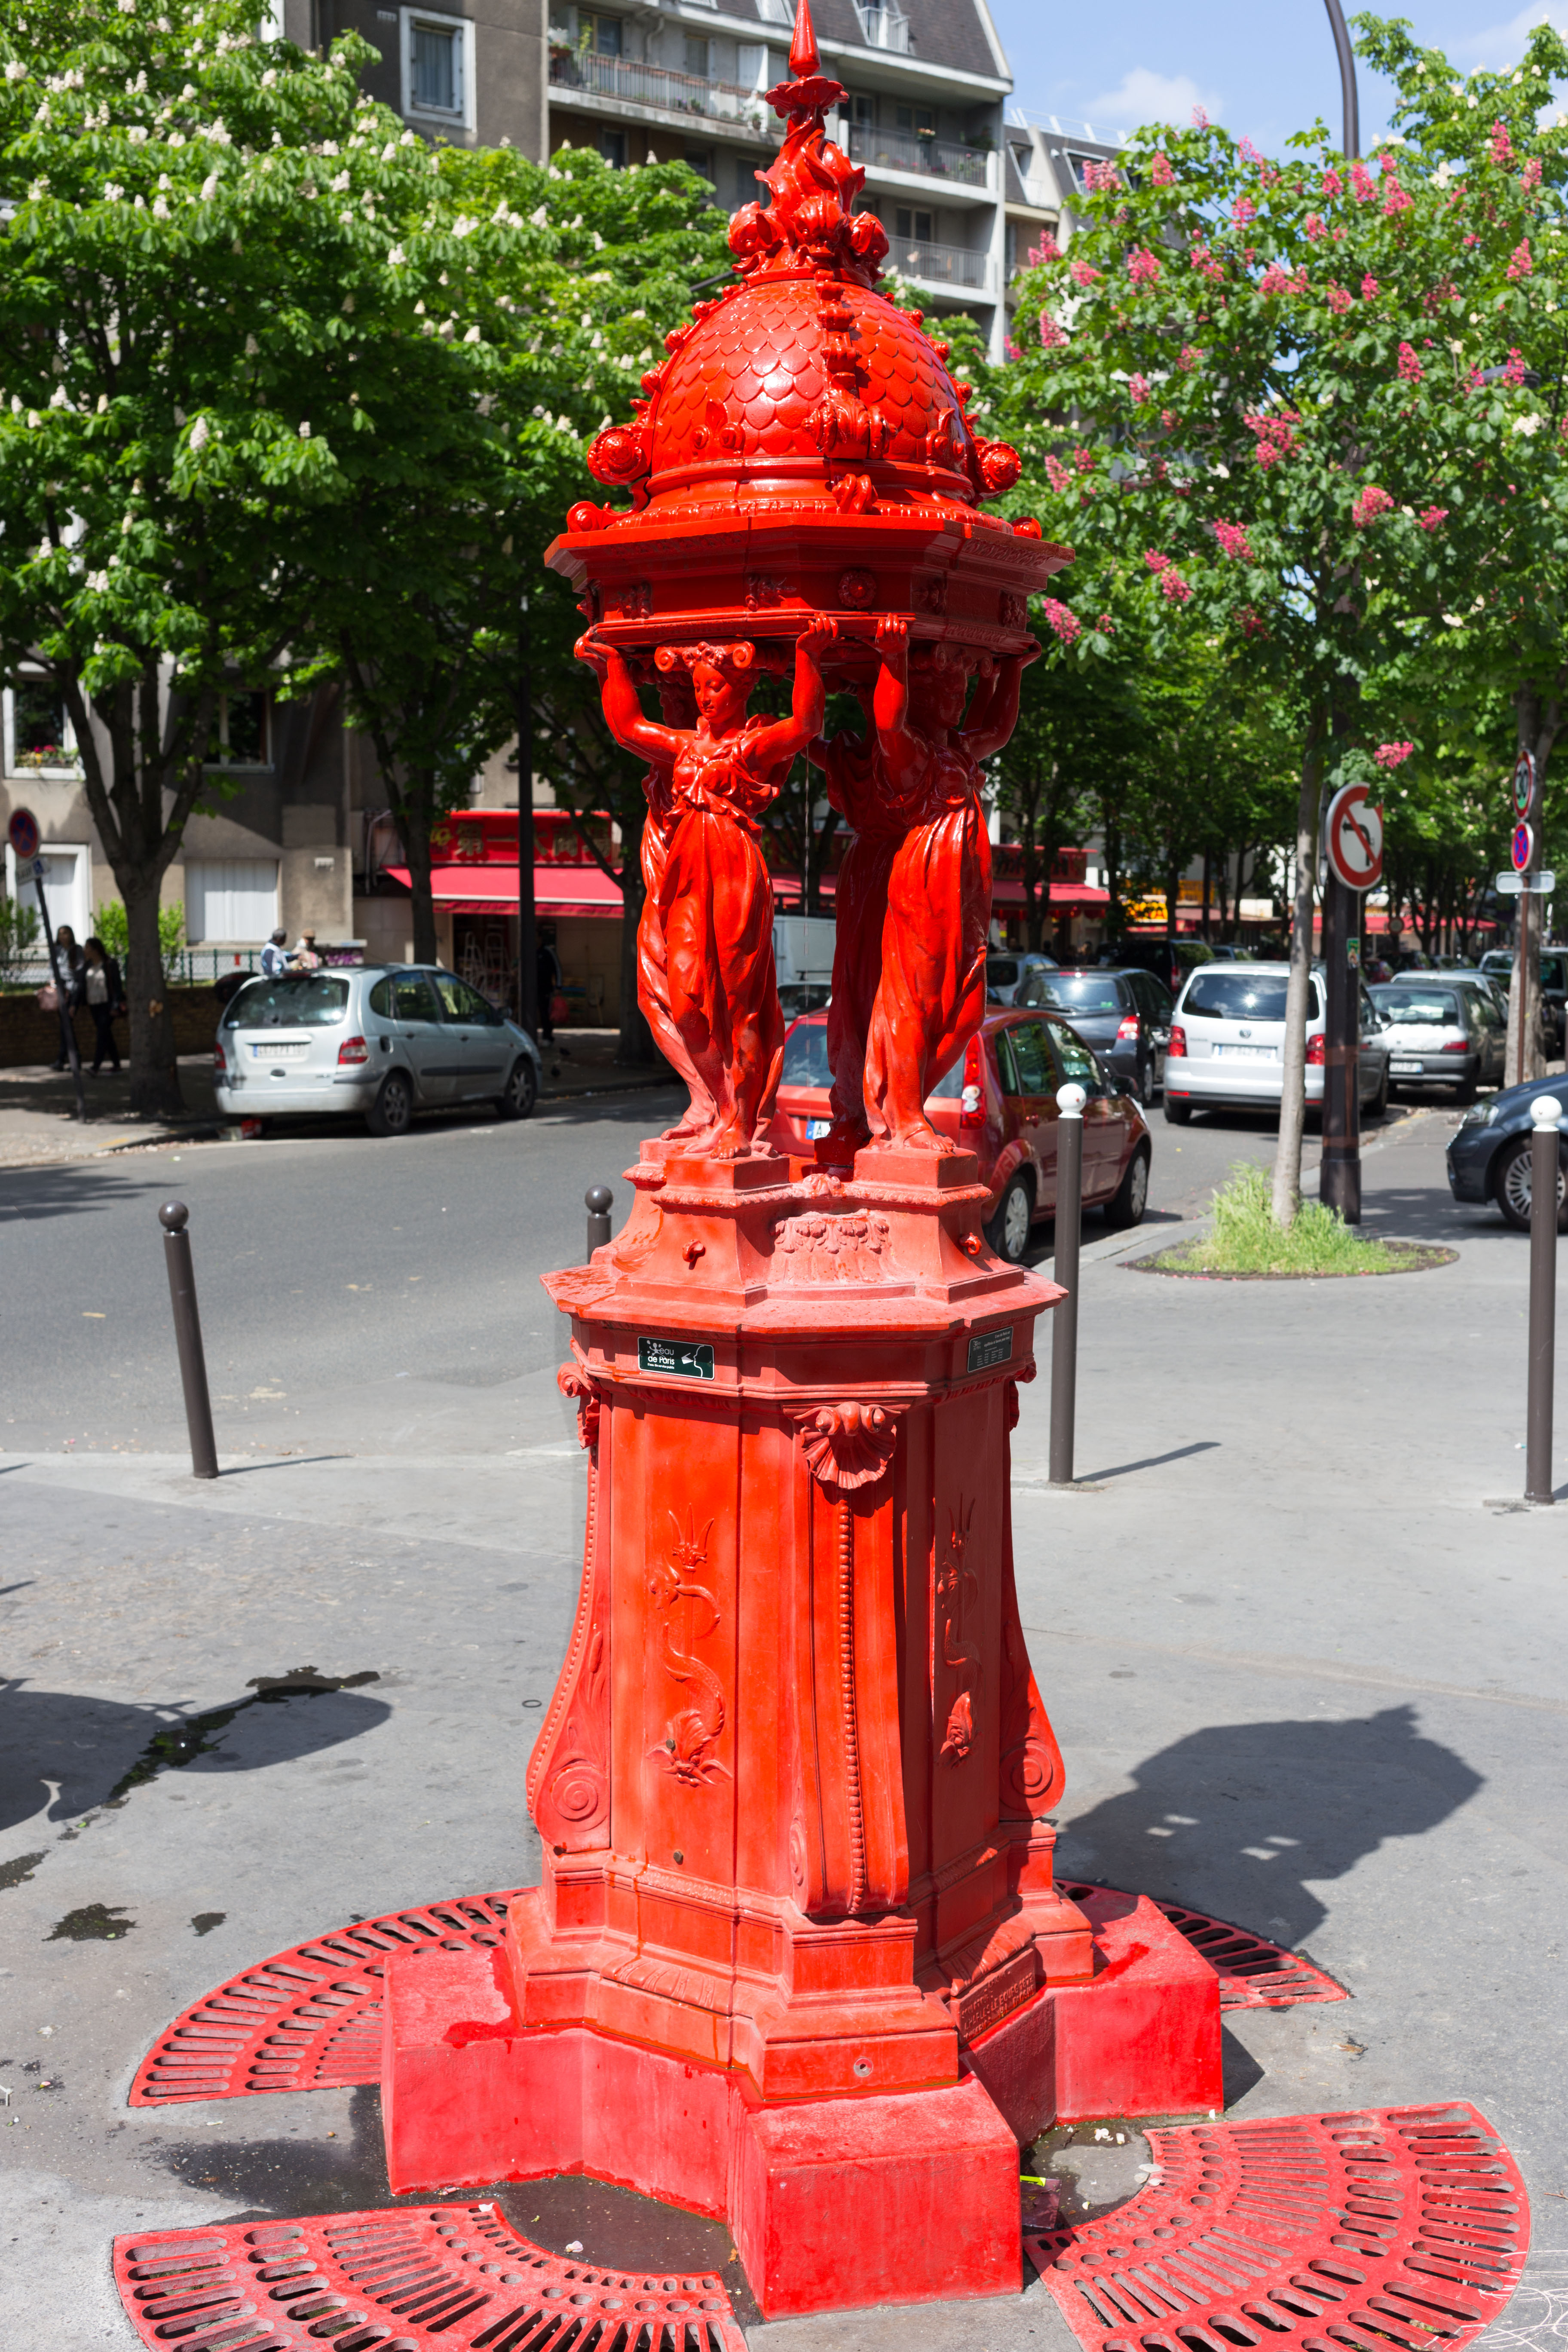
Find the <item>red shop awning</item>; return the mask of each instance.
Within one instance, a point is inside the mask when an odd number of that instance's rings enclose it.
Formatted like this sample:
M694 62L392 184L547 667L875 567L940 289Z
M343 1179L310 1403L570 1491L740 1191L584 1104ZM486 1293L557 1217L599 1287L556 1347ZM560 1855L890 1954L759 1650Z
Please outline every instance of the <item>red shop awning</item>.
M514 866L473 862L432 868L432 890L435 906L442 912L472 914L515 915L518 906L518 875ZM621 888L596 866L535 865L534 873L536 909L550 917L581 916L619 918L625 909ZM409 869L388 866L386 875L405 888L412 887Z

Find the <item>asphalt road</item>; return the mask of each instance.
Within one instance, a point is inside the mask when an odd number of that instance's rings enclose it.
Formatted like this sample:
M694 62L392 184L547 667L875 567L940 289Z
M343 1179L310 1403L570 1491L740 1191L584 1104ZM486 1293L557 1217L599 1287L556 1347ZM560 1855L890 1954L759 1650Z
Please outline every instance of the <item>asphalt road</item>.
M521 1126L489 1118L422 1122L405 1139L382 1142L346 1129L239 1144L195 1144L0 1175L0 1229L6 1235L6 1314L27 1337L26 1377L7 1383L0 1437L5 1447L175 1448L184 1434L157 1205L171 1195L186 1201L220 1450L285 1449L308 1437L298 1399L408 1379L477 1391L554 1369L561 1357L558 1321L538 1276L584 1255L585 1188L609 1181L618 1226L632 1203L622 1172L636 1158L639 1138L674 1118L678 1096L653 1090L548 1107ZM1272 1163L1274 1124L1254 1114L1212 1114L1178 1131L1153 1111L1151 1224L1201 1215L1215 1185L1240 1159ZM1049 1227L1040 1229L1037 1255L1049 1255ZM334 1443L348 1440L347 1420L333 1423Z

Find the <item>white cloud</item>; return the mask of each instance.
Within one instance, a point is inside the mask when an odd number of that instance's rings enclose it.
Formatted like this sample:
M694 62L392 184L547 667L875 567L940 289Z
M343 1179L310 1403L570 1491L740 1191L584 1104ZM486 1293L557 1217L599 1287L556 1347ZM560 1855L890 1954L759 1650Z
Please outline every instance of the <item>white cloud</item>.
M1457 36L1447 44L1449 54L1458 60L1468 60L1473 67L1498 72L1515 66L1521 58L1531 29L1540 23L1549 24L1561 33L1568 34L1568 7L1549 5L1549 0L1536 0L1508 20L1484 27L1481 31Z
M1119 85L1090 100L1084 110L1088 121L1126 130L1150 123L1172 123L1182 127L1190 123L1194 107L1201 106L1212 119L1223 119L1224 100L1216 92L1204 89L1187 75L1165 76L1143 68L1131 68Z

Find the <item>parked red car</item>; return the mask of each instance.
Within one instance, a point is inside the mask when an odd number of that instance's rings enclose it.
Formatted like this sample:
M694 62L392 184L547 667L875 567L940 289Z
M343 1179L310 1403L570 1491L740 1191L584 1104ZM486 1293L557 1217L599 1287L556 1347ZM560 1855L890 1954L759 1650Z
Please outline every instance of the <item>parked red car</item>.
M1145 1212L1152 1141L1136 1099L1119 1092L1092 1053L1067 1023L1044 1010L1005 1010L988 1015L960 1063L943 1077L924 1106L934 1128L979 1157L981 1177L991 1193L985 1214L987 1240L1001 1257L1016 1264L1027 1251L1032 1223L1055 1213L1057 1175L1058 1089L1070 1081L1084 1086L1089 1097L1084 1115L1083 1202L1101 1208L1112 1226L1139 1224ZM830 1124L826 1013L798 1018L787 1032L776 1112L767 1135L777 1150L803 1155Z

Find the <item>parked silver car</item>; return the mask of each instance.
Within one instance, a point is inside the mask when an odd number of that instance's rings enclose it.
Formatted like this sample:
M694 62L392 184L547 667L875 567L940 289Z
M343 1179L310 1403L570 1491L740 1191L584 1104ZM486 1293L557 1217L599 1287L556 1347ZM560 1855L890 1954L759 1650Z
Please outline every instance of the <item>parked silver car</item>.
M1195 1108L1278 1108L1282 1097L1286 1003L1289 966L1279 962L1203 965L1188 975L1177 1003L1166 1051L1163 1114L1168 1122L1186 1125ZM1389 1099L1389 1053L1381 1018L1363 988L1359 993L1362 1012L1359 1064L1361 1102L1373 1118L1382 1117ZM1310 975L1305 1091L1308 1107L1321 1106L1324 1075L1325 983L1321 967Z
M254 978L235 994L223 1011L215 1047L215 1090L221 1113L244 1118L360 1113L374 1135L395 1136L405 1133L417 1108L491 1100L502 1118L526 1118L537 1101L542 1064L534 1040L467 982L439 967L379 965Z
M1387 1025L1384 1034L1390 1048L1389 1072L1394 1087L1424 1090L1434 1087L1453 1087L1460 1102L1473 1101L1479 1086L1503 1083L1507 1024L1489 982L1479 973L1443 972L1411 976L1373 987L1369 992Z
M1020 991L1036 972L1055 971L1059 968L1056 959L1043 952L993 950L987 953L985 970L987 1001L994 1004L1010 1004L1018 1002Z

